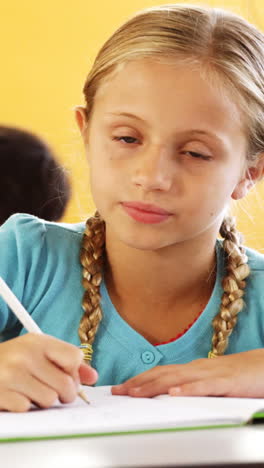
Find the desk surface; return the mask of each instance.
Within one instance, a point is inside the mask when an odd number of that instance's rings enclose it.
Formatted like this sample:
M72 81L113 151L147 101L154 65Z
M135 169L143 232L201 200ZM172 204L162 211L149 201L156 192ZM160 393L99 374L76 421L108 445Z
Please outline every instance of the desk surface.
M264 424L250 427L187 431L138 435L108 436L85 438L28 442L4 443L0 444L0 463L3 468L102 468L113 467L117 468L136 467L171 467L204 466L211 467L216 464L221 464L249 467L264 467Z

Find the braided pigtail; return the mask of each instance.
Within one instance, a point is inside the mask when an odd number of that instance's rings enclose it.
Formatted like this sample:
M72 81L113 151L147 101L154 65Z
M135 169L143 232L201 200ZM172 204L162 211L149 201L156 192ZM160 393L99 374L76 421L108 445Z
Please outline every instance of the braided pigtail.
M224 291L222 298L219 312L212 322L214 330L212 341L212 349L209 353L208 357L216 357L224 353L228 345L228 340L237 322L237 316L244 306L244 302L242 298L246 284L245 279L251 272L247 263L248 259L245 253L245 250L241 244L242 240L241 234L236 230L234 217L226 217L223 221L220 230L220 235L224 238L223 245L226 255L226 269L227 273L222 282L222 286Z
M88 219L86 223L86 228L83 236L80 257L81 264L83 268L83 276L82 283L85 290L82 303L84 313L79 326L79 335L81 342L81 347L84 353L84 359L91 362L92 356L92 345L100 322L102 318L102 312L100 304L101 297L99 292L103 275L102 271L103 267L105 246L105 224L97 211L94 216Z

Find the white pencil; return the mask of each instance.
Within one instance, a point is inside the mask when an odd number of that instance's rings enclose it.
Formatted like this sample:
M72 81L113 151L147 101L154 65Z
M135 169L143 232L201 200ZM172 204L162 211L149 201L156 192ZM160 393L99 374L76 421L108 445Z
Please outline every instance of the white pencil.
M43 334L43 333L39 327L35 322L30 315L11 290L4 280L0 276L0 294L24 327L28 332ZM86 403L90 403L85 394L80 388L78 394Z

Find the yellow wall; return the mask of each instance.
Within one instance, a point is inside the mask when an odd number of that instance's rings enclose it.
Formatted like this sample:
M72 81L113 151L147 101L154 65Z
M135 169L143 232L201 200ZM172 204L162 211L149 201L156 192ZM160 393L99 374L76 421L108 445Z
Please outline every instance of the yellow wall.
M0 123L20 126L34 131L47 140L55 150L59 158L72 174L73 196L65 217L65 221L75 222L85 218L87 213L94 210L88 185L87 168L81 144L73 116L73 109L76 104L83 103L81 90L86 76L93 59L99 47L116 27L135 11L144 7L168 3L170 1L154 0L102 0L95 2L91 0L10 0L1 2L0 11L1 75L0 98ZM244 232L247 244L264 251L264 215L263 206L264 186L260 184L257 192L248 197L237 212L239 228ZM227 7L238 13L242 14L264 30L263 0L214 0L205 2L210 5ZM200 3L194 0L184 3Z

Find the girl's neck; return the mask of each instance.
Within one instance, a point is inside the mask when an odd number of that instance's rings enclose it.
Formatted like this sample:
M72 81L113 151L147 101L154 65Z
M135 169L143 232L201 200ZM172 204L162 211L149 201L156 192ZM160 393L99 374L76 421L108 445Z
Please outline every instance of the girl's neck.
M107 263L105 273L105 279L110 294L123 307L132 302L141 303L149 306L155 305L156 310L160 307L170 307L176 303L188 305L193 302L203 302L204 298L210 296L215 280L215 239L212 238L211 243L202 239L198 241L179 244L155 251L139 250L126 245L117 239L106 234L106 241Z

